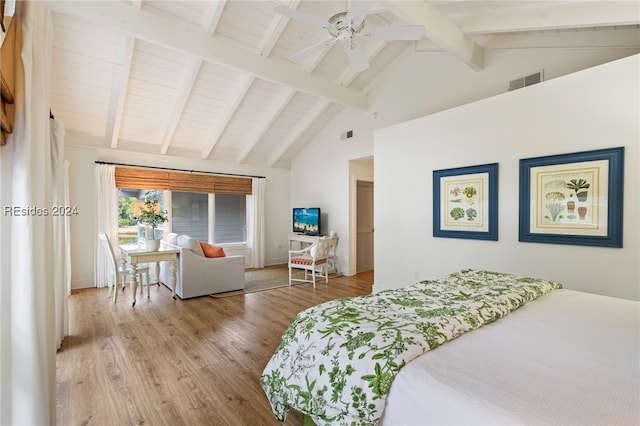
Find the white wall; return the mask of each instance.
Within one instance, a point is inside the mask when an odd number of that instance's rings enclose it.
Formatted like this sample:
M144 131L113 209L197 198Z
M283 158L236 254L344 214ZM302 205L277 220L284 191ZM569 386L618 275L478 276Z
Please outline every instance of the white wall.
M546 81L571 73L635 54L640 53L639 49L514 49L514 50L485 51L485 68L479 72L473 70L448 53L417 53L405 56L397 62L385 81L369 94L370 109L377 112L376 129L426 115L506 92L509 81L542 70Z
M94 271L94 247L96 240L95 232L94 163L97 159L96 149L90 148L82 148L65 145L65 157L69 162L69 201L71 206L77 207L78 214L70 219L71 259L71 288L86 288L95 286Z
M252 166L231 165L202 160L187 160L166 156L130 153L118 151L74 146L74 140L82 136L68 132L65 141L65 158L69 160L70 204L78 207L79 214L71 219L72 288L94 287L94 253L95 233L94 169L95 161L102 161L138 165L213 172L266 176L265 198L266 230L266 265L285 263L287 258L287 244L286 235L290 228L289 187L289 170L274 168L259 168Z
M349 229L349 214L351 173L347 159L355 159L370 156L372 152L371 143L373 137L371 124L361 126L359 131L355 131L353 139L341 140L340 133L347 129L336 122L329 133L322 139L322 143L311 144L303 153L292 162L291 171L291 194L290 207L320 207L322 211L322 233L327 234L332 230L337 233L339 240L336 251L338 272L348 275ZM342 119L347 126L354 122L367 122L372 120L367 112L346 111ZM362 167L357 167L356 171L363 174ZM372 172L366 172L370 177Z
M447 53L408 53L399 58L381 79L369 96L370 112L347 110L335 119L329 131L319 137L291 163L291 206L315 204L326 212L329 224L325 224L338 232L340 237L338 249L340 272L351 275L355 269L355 241L350 241L349 236L354 234L354 212L349 211L350 184L351 176L349 163L353 159L373 156L373 134L374 130L506 92L509 81L543 69L546 81L563 75L638 53L638 49L619 49L611 50L599 49L532 49L485 51L485 69L478 72L472 70L458 59ZM346 130L354 130L354 138L347 141L340 140L340 133ZM396 136L394 143L402 144L402 139ZM380 256L376 248L375 257Z
M437 278L463 268L480 268L541 277L561 281L567 288L631 299L640 299L640 257L639 232L640 183L638 166L640 157L640 54L518 90L376 131L374 139L376 290L406 286L420 279ZM618 146L625 146L624 219L624 248L607 248L518 242L518 185L519 159L532 157L584 151ZM432 234L432 170L481 164L499 162L499 241L487 241L434 238Z

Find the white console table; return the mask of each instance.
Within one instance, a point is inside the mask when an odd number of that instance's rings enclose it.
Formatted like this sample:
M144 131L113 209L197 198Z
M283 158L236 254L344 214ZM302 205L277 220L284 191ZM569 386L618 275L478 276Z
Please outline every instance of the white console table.
M175 291L176 285L176 273L179 250L162 245L159 250L153 251L149 251L137 245L121 245L119 247L126 263L130 264L134 271L137 263L156 263L156 276L159 282L159 261L170 261L172 297L176 299ZM138 284L138 279L137 274L133 274L133 283L132 288L133 302L132 306L136 305L136 291ZM117 301L117 290L114 289L113 303Z
M335 254L338 241L338 236L330 237L314 236L303 234L288 234L289 246L289 250L300 250L307 246L316 243L321 237L331 242L331 247L329 252L328 265L328 272L337 273L336 262L336 256Z

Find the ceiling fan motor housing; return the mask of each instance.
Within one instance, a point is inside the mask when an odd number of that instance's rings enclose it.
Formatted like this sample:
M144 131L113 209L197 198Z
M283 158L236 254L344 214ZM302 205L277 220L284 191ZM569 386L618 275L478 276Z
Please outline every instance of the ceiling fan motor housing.
M347 31L353 34L361 31L364 26L364 18L357 27L353 27L354 19L346 12L341 12L336 14L329 18L328 22L332 24L334 28L329 28L329 32L336 37L342 34Z

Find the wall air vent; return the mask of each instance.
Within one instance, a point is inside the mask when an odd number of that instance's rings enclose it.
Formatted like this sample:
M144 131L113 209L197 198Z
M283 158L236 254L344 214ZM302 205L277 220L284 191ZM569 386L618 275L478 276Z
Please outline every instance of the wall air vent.
M535 84L539 83L543 81L543 70L540 71L511 81L510 80L508 90L510 91L518 89Z
M341 140L345 140L350 139L353 137L353 130L349 130L341 133Z

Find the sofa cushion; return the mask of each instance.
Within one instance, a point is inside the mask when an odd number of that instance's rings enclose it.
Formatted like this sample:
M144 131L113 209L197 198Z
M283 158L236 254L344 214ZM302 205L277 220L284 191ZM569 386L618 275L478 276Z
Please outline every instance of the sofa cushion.
M201 241L200 244L203 251L205 257L210 258L225 257L226 255L223 249L223 247L219 246L215 246Z
M303 255L292 257L290 263L296 265L312 265L313 263L313 258L311 255L303 254ZM325 258L321 258L323 259L317 259L316 261L316 265L320 265L326 263L327 259Z
M183 248L187 248L192 250L196 254L200 256L204 257L204 254L199 242L196 238L191 237L187 235L180 235L177 239L177 245Z

